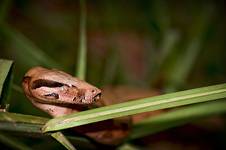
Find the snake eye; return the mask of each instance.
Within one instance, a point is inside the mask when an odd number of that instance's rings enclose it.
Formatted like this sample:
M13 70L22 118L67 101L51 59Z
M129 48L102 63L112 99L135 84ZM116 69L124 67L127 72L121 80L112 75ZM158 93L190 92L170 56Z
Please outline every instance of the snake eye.
M52 93L44 95L44 96L48 97L52 97L56 99L59 99L59 95L56 93Z
M32 83L32 87L30 88L34 89L42 87L47 87L51 88L60 87L64 86L64 84L59 82L48 80L42 79L38 79L40 80L36 80Z

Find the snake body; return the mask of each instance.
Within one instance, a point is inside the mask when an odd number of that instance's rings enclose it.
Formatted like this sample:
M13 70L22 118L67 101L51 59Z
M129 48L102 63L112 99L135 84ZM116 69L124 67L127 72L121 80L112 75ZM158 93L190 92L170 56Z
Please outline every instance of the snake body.
M101 90L94 86L84 81L74 77L62 71L54 69L48 69L41 67L35 67L28 70L24 77L22 84L24 92L27 97L32 103L36 107L46 112L53 117L63 116L69 114L73 112L78 112L85 109L88 106L93 105L100 100L101 94ZM113 145L118 144L128 135L129 131L129 126L127 121L106 120L101 122L86 125L74 128L76 132L84 135L89 137L95 141L104 144L108 144Z

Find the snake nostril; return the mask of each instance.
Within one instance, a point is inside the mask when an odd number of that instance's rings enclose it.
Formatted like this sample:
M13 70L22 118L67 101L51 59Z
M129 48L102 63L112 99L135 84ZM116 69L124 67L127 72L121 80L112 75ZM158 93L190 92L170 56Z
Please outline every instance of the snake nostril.
M93 89L91 92L94 94L96 93L96 90Z

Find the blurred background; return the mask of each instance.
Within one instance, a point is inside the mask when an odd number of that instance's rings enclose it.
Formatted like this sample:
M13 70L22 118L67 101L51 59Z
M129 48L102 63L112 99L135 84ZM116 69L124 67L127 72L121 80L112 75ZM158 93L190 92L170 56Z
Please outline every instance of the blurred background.
M87 12L87 47L88 51L87 60L87 81L101 88L122 86L140 90L152 90L156 93L160 93L171 92L216 84L226 82L226 77L225 61L226 55L226 28L225 1L221 0L217 1L211 0L204 1L184 0L180 1L176 0L169 1L159 0L123 0L119 1L91 0L86 0ZM0 0L0 58L15 60L14 73L14 87L12 93L10 105L10 111L20 113L46 116L47 115L31 106L23 94L18 91L21 84L22 78L26 71L33 66L43 66L49 68L56 68L74 74L77 62L79 35L79 22L80 10L79 1L67 0ZM198 126L191 128L189 125L177 130L172 130L166 133L161 133L143 141L137 141L143 144L149 145L150 148L159 149L169 148L174 149L181 149L185 146L189 149L218 149L225 148L225 130L221 130L226 121L218 118L212 118L212 123L217 124L220 129L221 133Z

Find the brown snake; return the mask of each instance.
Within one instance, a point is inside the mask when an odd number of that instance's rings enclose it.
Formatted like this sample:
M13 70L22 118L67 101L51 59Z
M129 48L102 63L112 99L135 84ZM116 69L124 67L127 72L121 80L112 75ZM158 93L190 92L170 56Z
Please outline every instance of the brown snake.
M48 69L41 67L34 67L29 70L25 75L22 83L24 92L27 97L32 103L36 107L46 112L50 115L54 117L62 116L69 114L73 112L78 112L85 109L87 106L94 105L98 101L100 101L101 94L101 90L93 86L86 82L61 71L53 69ZM120 120L108 120L96 123L86 125L74 128L76 132L87 136L97 142L104 144L108 144L113 145L118 144L128 135L129 131L129 120L122 119Z

